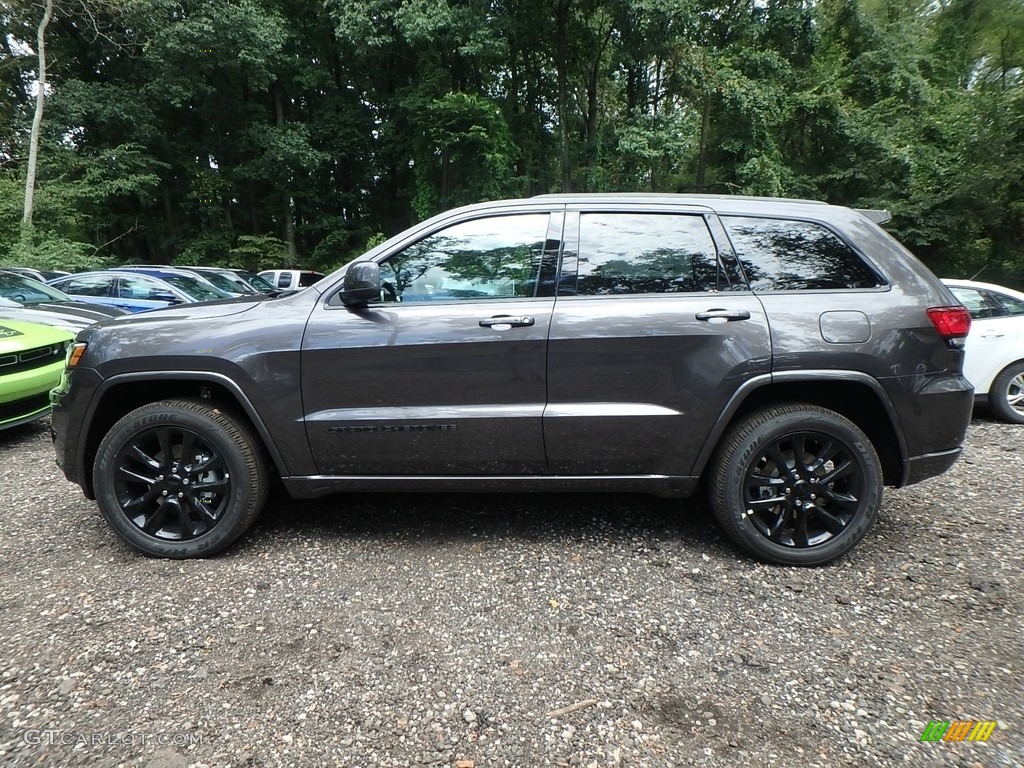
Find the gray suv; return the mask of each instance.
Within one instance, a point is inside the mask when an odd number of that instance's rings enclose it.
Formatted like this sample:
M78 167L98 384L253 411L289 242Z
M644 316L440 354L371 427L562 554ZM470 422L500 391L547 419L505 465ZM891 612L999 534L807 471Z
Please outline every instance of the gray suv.
M60 386L51 394L57 462L127 542L149 555L180 558L214 554L240 537L259 513L275 475L294 498L348 491L633 491L684 498L705 486L720 526L744 550L773 564L820 565L840 557L864 538L881 504L883 485L904 486L942 473L958 458L969 420L974 393L961 372L970 316L928 269L862 212L808 201L677 195L567 195L485 203L450 211L403 232L305 290L283 296L188 305L102 323L79 334Z

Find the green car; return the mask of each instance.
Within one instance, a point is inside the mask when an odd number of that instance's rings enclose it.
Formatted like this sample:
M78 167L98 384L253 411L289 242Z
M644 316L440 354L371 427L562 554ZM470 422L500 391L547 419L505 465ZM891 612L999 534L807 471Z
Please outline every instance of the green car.
M56 386L63 372L66 351L73 337L71 333L58 327L10 320L0 319L0 430L29 422L47 415L50 411L49 390Z

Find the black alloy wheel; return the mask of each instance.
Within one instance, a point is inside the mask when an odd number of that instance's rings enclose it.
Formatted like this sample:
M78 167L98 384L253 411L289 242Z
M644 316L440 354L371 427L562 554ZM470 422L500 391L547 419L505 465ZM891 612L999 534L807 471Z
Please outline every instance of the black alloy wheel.
M837 413L809 405L778 406L752 414L735 427L723 439L712 474L712 501L716 516L726 533L747 551L769 562L786 565L820 565L833 561L850 550L864 537L880 505L882 490L882 471L875 450L866 436L854 424Z
M244 421L203 400L175 400L148 404L127 414L103 437L93 474L99 508L115 531L133 546L149 555L180 558L212 554L230 545L249 527L261 509L266 496L266 467L261 448Z

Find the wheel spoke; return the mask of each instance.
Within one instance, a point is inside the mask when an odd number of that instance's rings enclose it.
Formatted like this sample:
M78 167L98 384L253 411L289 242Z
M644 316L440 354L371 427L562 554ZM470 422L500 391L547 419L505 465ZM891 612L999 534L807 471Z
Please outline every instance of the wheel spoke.
M159 492L155 488L151 488L143 494L121 505L124 512L130 517L141 512L144 505L149 504L158 496Z
M799 548L805 548L809 546L808 523L809 514L806 508L799 506L796 510L796 516L793 537L795 546Z
M198 437L194 432L188 431L184 431L182 435L182 440L179 455L183 462L187 463L193 454L194 446Z
M118 474L129 478L133 481L144 483L151 486L157 482L155 477L143 475L124 466L118 466Z
M827 531L834 536L838 534L845 529L846 525L842 520L821 507L816 507L814 510L816 517L820 520Z
M173 458L173 451L171 439L171 429L168 427L162 427L155 430L159 445L163 458L166 463L170 463Z
M856 511L859 504L859 500L854 494L837 492L831 489L825 489L825 496L830 500L851 511Z
M788 499L785 497L772 497L774 498L756 499L748 500L745 505L752 511L768 511L777 506L782 505L788 506Z
M789 466L787 461L780 451L777 445L773 444L766 449L766 454L775 464L780 474L785 474L791 478L795 478L795 472Z
M204 502L197 498L191 499L191 504L194 510L208 521L211 526L217 523L219 519L207 506Z
M836 465L832 471L827 473L819 478L819 482L822 486L826 486L835 483L836 481L853 473L856 467L852 460L848 459Z
M177 518L180 530L180 535L181 539L190 539L195 537L195 532L193 523L185 504L176 501L171 503L173 504Z
M155 535L162 527L167 517L168 509L167 511L168 503L164 503L159 505L157 509L147 518L146 517L142 526L142 530L151 535Z
M158 471L161 467L161 462L149 455L137 444L132 444L130 448L130 453L137 461L153 470Z
M830 439L818 450L816 458L808 467L811 473L816 473L838 454L841 449L834 441Z

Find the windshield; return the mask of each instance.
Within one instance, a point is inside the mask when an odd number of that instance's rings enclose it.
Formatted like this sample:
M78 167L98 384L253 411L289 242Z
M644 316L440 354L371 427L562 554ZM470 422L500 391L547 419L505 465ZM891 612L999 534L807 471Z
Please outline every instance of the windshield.
M242 275L242 279L249 283L250 286L263 293L271 293L278 290L271 285L269 281L262 278L255 272L238 272Z
M71 300L69 296L58 290L35 280L11 273L0 271L0 297L4 298L22 305L29 305L57 301L62 302Z
M240 272L241 277L251 285L255 289L261 292L272 292L276 290L274 286L268 281L255 273L249 272Z
M206 301L231 298L228 294L213 286L189 275L169 274L162 274L160 278L182 291L194 299L201 301Z
M224 274L210 271L203 270L198 272L201 277L213 284L220 290L230 293L251 293L252 291L240 281L236 281Z

